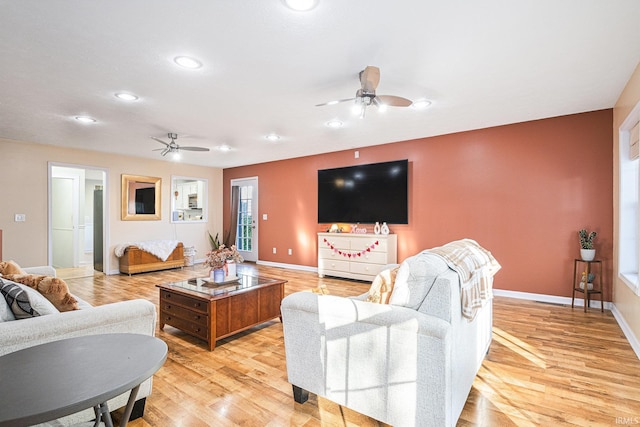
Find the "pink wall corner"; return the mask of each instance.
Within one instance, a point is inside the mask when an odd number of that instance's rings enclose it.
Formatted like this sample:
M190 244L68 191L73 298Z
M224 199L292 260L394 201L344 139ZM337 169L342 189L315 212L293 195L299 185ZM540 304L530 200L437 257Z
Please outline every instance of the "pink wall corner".
M317 265L317 232L325 229L327 225L317 223L317 170L321 169L409 158L409 225L389 225L398 236L398 259L402 260L424 249L462 238L472 238L491 251L503 267L495 278L495 287L501 289L570 297L574 258L579 257L577 230L584 227L598 231L597 258L604 261L604 277L611 277L613 244L612 109L603 110L440 136L360 148L360 159L355 159L351 150L228 169L224 169L224 228L228 228L230 179L259 176L259 260L313 267ZM605 283L607 300L611 300L610 284ZM268 221L262 221L262 213L269 213ZM293 249L293 255L287 255L287 248ZM277 254L272 254L272 247L277 247Z

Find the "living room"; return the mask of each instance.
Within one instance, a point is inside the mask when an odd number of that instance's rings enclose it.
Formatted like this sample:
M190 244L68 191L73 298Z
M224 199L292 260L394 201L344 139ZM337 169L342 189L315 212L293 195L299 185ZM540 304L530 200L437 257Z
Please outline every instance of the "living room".
M636 53L635 66L611 102L602 104L601 108L540 116L526 120L476 125L472 128L428 136L389 140L372 145L343 140L342 149L269 161L225 166L209 166L188 162L170 162L157 153L152 157L141 157L80 144L69 146L49 144L46 138L16 137L7 129L0 137L4 163L0 179L5 205L0 222L3 238L2 259L13 259L26 267L50 264L49 182L51 165L75 166L106 171L107 214L105 241L105 273L118 275L118 259L112 250L120 243L157 239L175 239L195 248L198 263L209 249L208 232L224 235L229 228L231 180L258 177L258 268L283 269L307 284L295 274L314 274L318 260L318 234L331 225L317 223L317 170L405 159L409 161L409 224L389 224L398 241L398 262L427 248L462 238L473 238L490 250L502 266L493 283L495 296L521 300L525 308L528 300L564 305L571 303L573 262L579 256L578 229L597 230L597 258L603 261L605 315L614 317L636 355L640 354L640 298L621 276L619 267L620 161L621 127L631 115L637 114L640 100L640 72ZM120 215L122 174L161 177L161 219L157 221L122 221ZM171 221L172 204L171 183L174 176L188 176L208 181L207 221L181 225ZM134 289L136 282L151 283L176 276L149 273L127 279ZM77 133L82 138L91 138L93 130L68 128L76 124L68 122L63 133ZM130 139L130 145L143 145L146 152L158 147L152 142ZM129 289L126 297L158 298L147 289L139 295ZM353 282L331 282L333 292ZM82 296L91 293L71 284L72 290ZM616 416L640 416L619 412L610 415L614 425ZM89 302L100 303L113 302L104 296ZM26 221L15 222L15 214L25 214ZM187 341L191 347L202 350L197 341ZM203 274L197 266L185 273ZM597 303L588 316L599 313ZM361 224L371 233L373 224ZM362 282L352 290L364 290ZM365 120L374 117L371 110Z

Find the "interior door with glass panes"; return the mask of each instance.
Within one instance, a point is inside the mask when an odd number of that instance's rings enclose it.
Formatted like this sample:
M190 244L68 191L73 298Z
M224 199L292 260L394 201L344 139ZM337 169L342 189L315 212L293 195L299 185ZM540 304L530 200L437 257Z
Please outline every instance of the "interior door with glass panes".
M232 189L235 185L239 188L238 197L236 240L237 249L245 260L254 262L258 260L258 231L257 227L258 223L257 219L258 209L258 177L253 178L235 179L231 181Z

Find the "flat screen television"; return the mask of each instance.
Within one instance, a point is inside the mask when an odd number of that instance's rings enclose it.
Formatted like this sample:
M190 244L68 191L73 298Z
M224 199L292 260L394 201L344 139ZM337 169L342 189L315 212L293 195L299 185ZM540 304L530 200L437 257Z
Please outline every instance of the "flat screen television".
M388 162L378 163L331 169L318 170L318 223L365 223L386 222L390 224L408 224L408 159Z

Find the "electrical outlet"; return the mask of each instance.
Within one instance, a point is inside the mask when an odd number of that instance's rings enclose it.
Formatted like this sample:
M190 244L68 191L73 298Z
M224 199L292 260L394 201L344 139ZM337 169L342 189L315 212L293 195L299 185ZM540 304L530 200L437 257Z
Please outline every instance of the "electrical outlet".
M292 249L288 249L288 255L292 255Z
M357 159L359 158L359 151L355 151L354 154L354 158Z
M15 214L15 222L25 222L26 220L26 214Z
M273 254L276 254L277 250L276 252L276 247L273 247Z

